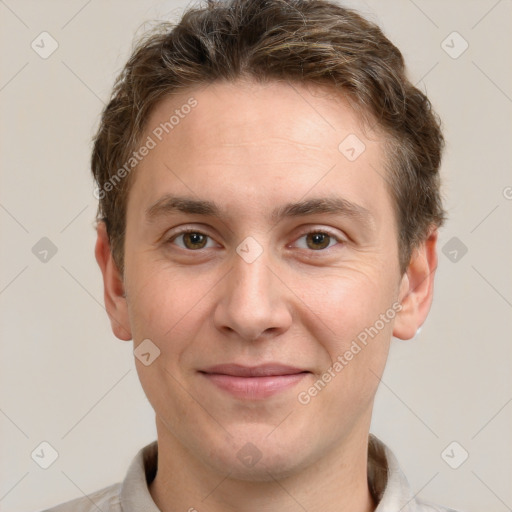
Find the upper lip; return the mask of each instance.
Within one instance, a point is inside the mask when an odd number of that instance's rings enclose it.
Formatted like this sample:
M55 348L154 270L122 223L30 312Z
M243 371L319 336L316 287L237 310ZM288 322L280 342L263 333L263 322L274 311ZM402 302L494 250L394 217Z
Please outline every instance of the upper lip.
M307 370L277 363L271 363L255 366L245 366L237 364L222 364L213 366L200 370L200 372L210 374L221 374L230 376L247 377L279 376L297 374L307 372Z

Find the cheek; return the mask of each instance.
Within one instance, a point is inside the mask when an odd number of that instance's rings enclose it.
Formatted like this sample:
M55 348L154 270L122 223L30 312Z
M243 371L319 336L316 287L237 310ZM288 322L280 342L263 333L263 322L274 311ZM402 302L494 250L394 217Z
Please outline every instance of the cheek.
M392 286L391 280L385 275L367 270L344 269L338 272L325 276L320 280L301 280L300 285L302 289L300 295L306 307L316 314L311 316L311 326L325 331L327 339L330 345L329 352L343 350L347 343L372 326L378 321L381 315L391 311L386 319L385 325L378 324L378 330L387 333L391 328L393 316L392 305L396 299L397 293L396 286Z
M180 352L181 348L180 341L192 335L200 326L204 316L208 293L215 283L214 279L208 276L198 277L191 276L188 269L173 268L160 262L152 262L145 264L141 262L137 267L137 272L127 273L129 311L135 343L139 343L143 339L148 338L154 341L162 352Z
M316 406L323 405L341 414L349 410L364 410L372 400L387 359L395 314L393 307L397 295L390 278L383 275L374 274L368 270L366 273L350 271L336 273L321 281L312 293L304 294L303 301L315 314L310 316L308 327L312 336L323 349L322 366L315 378L326 382L325 391L322 383L316 385L323 397L317 400ZM311 393L316 396L314 388Z
M330 335L327 339L325 347L329 354L331 361L341 361L343 368L338 367L342 380L361 390L361 394L367 392L372 395L384 367L389 348L395 314L393 307L396 296L395 290L386 280L377 278L369 279L348 278L339 280L329 293L322 297L325 322L330 326Z
M159 415L169 419L175 416L164 413L169 410L179 411L178 417L184 418L193 404L184 389L187 356L194 351L194 346L189 340L200 337L198 331L206 327L208 320L208 292L214 284L209 278L195 280L188 275L186 270L173 268L162 263L140 263L137 267L137 272L127 272L128 306L135 348L144 340L149 339L159 350L158 356L147 366L136 360L136 367L140 381L148 399ZM168 423L168 427L174 431L179 427Z

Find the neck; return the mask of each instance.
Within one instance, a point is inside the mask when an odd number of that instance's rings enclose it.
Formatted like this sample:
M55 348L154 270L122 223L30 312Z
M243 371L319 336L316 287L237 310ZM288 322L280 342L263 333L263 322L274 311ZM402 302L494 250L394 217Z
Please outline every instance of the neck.
M221 474L213 471L198 460L180 444L174 436L157 420L158 444L158 467L156 476L148 489L161 512L172 512L178 510L204 512L264 512L268 511L295 512L299 510L330 512L373 512L376 506L368 487L367 476L368 432L364 432L351 438L316 462L298 472L282 477L270 473L266 481L252 481L230 478L229 473Z

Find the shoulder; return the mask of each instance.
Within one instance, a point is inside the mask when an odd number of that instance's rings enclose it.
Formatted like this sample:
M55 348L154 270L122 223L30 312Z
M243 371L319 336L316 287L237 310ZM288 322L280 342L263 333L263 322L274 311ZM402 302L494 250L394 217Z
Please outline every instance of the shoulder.
M41 512L96 512L100 510L103 512L122 512L120 497L122 483L117 483L96 491L91 494L63 503Z
M47 509L41 512L123 512L122 502L125 506L125 512L143 510L147 512L151 510L158 511L148 489L148 483L153 479L157 469L158 446L156 440L141 449L134 457L123 481L103 488L92 493Z

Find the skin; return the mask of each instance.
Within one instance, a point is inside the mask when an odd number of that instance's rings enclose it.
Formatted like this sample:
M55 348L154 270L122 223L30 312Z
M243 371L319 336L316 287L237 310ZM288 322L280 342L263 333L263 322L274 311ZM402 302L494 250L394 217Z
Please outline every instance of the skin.
M324 89L277 83L216 83L166 98L153 110L144 139L192 96L199 103L138 165L128 200L124 276L120 275L113 261L104 224L98 224L96 257L104 278L105 303L116 337L134 341L134 348L148 338L160 349L160 356L147 366L135 359L140 381L155 411L159 449L158 472L149 490L162 512L195 509L201 511L314 511L361 512L375 509L367 484L367 443L374 397L386 362L391 336L409 340L426 318L432 298L434 273L437 265L435 229L414 252L405 274L399 270L397 225L385 180L383 136L363 129L359 118L342 98ZM262 400L238 399L213 385L199 370L215 364L232 363L253 366L275 361L309 371L297 385ZM306 406L296 396L311 387L364 329L373 325L396 302L402 309ZM365 218L341 212L320 212L275 220L270 215L278 206L317 198L342 198L366 210ZM172 211L148 221L146 211L166 194L217 203L222 216ZM367 148L355 161L349 161L337 148L348 134L356 134ZM263 252L250 264L235 249L249 236L255 239ZM208 236L206 248L190 249L190 238L176 235L180 226ZM243 464L236 454L247 443L252 443L262 458L251 468ZM309 231L329 233L327 248L320 248L306 236Z

